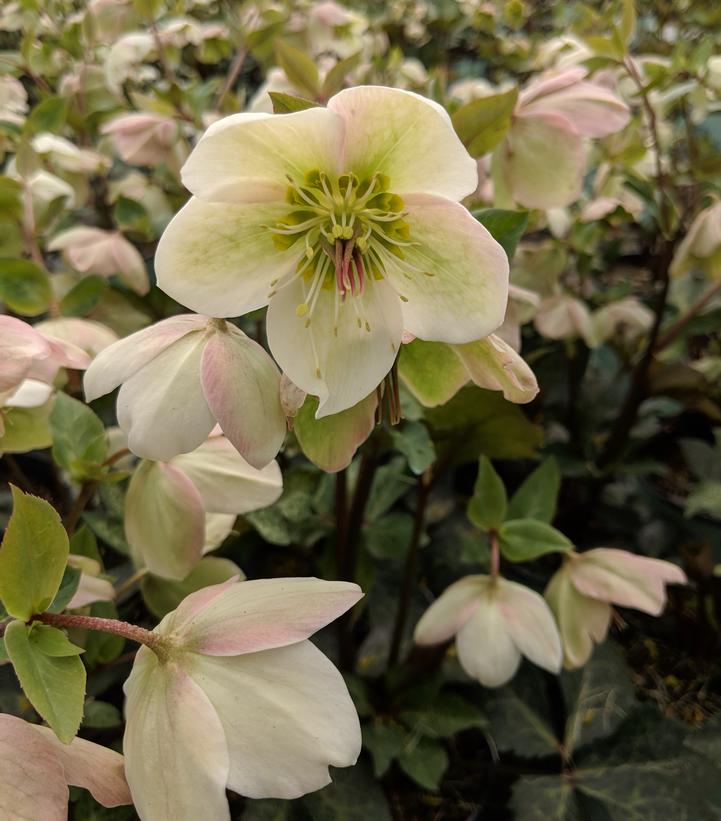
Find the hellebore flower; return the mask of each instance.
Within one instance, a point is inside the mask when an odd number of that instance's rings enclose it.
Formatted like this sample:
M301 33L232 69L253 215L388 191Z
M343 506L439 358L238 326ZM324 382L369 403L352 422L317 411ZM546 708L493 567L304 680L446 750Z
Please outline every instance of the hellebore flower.
M558 294L543 300L539 306L534 319L535 327L541 335L550 339L572 339L581 337L589 347L596 347L598 343L595 327L590 313L586 305L580 300L565 294Z
M236 316L268 305L267 326L270 349L282 370L302 391L319 397L318 418L355 406L381 383L396 358L404 329L421 339L463 343L485 337L503 322L508 288L508 261L501 247L458 201L476 188L476 165L456 136L447 113L435 103L411 92L372 86L346 89L331 98L327 105L284 115L237 114L213 123L195 147L180 174L194 196L170 223L157 246L156 269L159 286L176 300L209 316Z
M137 249L117 231L108 231L98 228L86 226L78 226L58 234L48 245L48 251L61 251L68 264L78 271L85 273L93 273L107 277L117 275L136 293L143 295L150 289L144 261Z
M488 687L499 687L515 675L523 655L543 669L556 673L560 671L562 659L561 643L551 611L541 596L523 585L499 577L495 579L484 575L466 576L448 587L423 615L416 627L414 637L416 643L424 645L443 642L455 636L458 659L466 673Z
M357 585L345 582L328 582L308 577L240 582L231 581L199 590L189 596L153 630L159 641L158 654L142 646L125 686L127 720L124 741L126 773L137 811L142 821L195 821L199 818L230 820L225 788L252 798L274 797L292 799L330 783L328 766L343 767L354 764L362 748L358 717L340 672L307 638L354 605L362 595Z
M273 459L281 446L287 428L279 397L280 374L268 354L231 323L194 315L179 315L162 321L122 339L102 351L87 370L84 382L86 398L88 402L121 386L117 403L118 423L128 437L128 448L140 457L165 462L178 454L192 451L204 442L217 422L225 435L251 465L261 468Z
M494 180L500 190L506 190L515 201L526 207L547 209L564 207L575 201L580 195L586 159L583 137L602 137L621 130L630 120L629 109L619 97L600 83L585 79L586 68L572 67L539 78L521 92L510 129L494 156Z
M702 270L708 276L713 279L721 278L721 202L716 202L698 214L691 225L688 232L677 248L670 267L671 276L677 277L696 269Z
M130 113L116 117L104 125L101 130L103 134L110 135L115 148L122 159L127 163L139 165L155 165L166 161L171 153L178 134L178 126L174 120L165 116L149 113Z
M282 491L282 476L278 465L274 460L260 470L249 465L224 436L212 436L193 452L178 455L166 462L142 461L137 467L129 484L125 507L125 532L137 564L147 566L151 573L166 578L181 580L187 576L203 555L206 539L206 514L232 514L233 520L237 515L268 506L278 499Z
M603 342L618 335L629 342L649 330L653 323L654 316L653 312L638 300L633 297L627 297L599 308L592 316L595 339L599 342Z
M612 611L611 604L637 609L656 616L663 611L666 601L665 584L686 584L686 576L680 568L669 562L637 555L624 550L609 548L596 548L583 553L567 553L562 566L552 578L545 591L545 597L556 617L563 645L565 667L581 667L590 657L594 644L604 640L608 632Z
M68 609L78 609L99 601L113 601L115 597L115 589L110 581L100 577L102 570L100 563L94 559L83 555L70 554L68 558L68 565L80 571L80 577L77 589L67 606Z
M99 803L107 808L133 803L123 771L123 755L77 736L69 745L62 744L49 728L31 724L10 714L0 714L0 817L7 819L36 819L40 821L66 821L68 816L69 784L87 789Z

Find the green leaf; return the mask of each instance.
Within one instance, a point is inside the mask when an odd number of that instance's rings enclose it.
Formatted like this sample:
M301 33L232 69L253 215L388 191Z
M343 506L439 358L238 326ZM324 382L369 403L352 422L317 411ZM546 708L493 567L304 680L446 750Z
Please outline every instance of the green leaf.
M34 107L30 113L26 122L26 131L34 133L44 132L57 133L62 129L67 116L69 101L67 97L56 96L47 98Z
M320 92L320 79L318 70L313 60L306 54L283 39L278 39L275 43L275 52L277 63L285 72L291 83L299 89L309 94L312 99L318 97Z
M491 152L504 137L509 127L518 96L518 88L509 91L476 99L460 107L452 116L452 121L457 134L472 156L479 157Z
M400 754L398 761L404 772L418 784L425 789L434 791L438 789L449 762L446 750L439 742L428 738L421 738L418 743L408 747Z
M494 238L503 248L509 260L512 260L517 246L528 224L529 215L528 211L516 211L493 208L474 210L473 215L480 223L484 225Z
M556 776L523 776L514 784L512 799L510 805L514 813L513 817L527 821L579 821L582 817L579 812L575 792L572 784Z
M308 396L294 419L294 430L299 443L306 456L316 465L327 472L336 472L349 465L357 449L369 436L375 425L376 396L372 394L348 410L319 419L314 419L318 404L317 398Z
M85 648L84 661L90 668L109 663L116 659L123 651L126 641L123 637L98 631L89 631L84 642ZM105 618L118 619L118 613L113 602L96 602L91 605L90 615Z
M50 606L47 608L48 612L56 613L60 613L65 609L77 590L80 580L81 573L80 569L68 565L65 569L59 589Z
M407 552L413 528L413 517L407 513L397 512L393 512L370 522L365 531L364 543L367 551L374 557L378 559L402 559Z
M0 453L23 453L33 450L47 448L52 444L52 437L49 427L49 417L52 406L52 400L41 406L33 408L3 408L4 433L0 436Z
M268 93L272 101L274 114L280 114L291 113L315 107L319 107L319 104L311 100L284 93L269 91Z
M75 737L82 718L85 692L86 675L83 663L77 655L52 656L44 652L43 648L30 640L30 629L20 621L14 621L7 626L4 637L6 649L25 695L40 715L50 726L61 741L67 744Z
M552 521L556 512L558 496L561 480L560 470L555 459L551 457L545 461L528 476L514 494L509 504L508 513L508 519L533 519L548 523Z
M11 484L13 510L0 549L0 598L9 614L26 622L33 614L43 612L52 602L61 584L69 553L68 537L58 514L50 504L44 500L23 492Z
M298 801L312 821L378 821L391 821L392 818L383 789L373 778L371 773L365 762L360 762L352 767L331 770L333 783L322 789L305 796Z
M401 712L400 718L410 731L432 738L449 738L462 731L473 727L484 729L488 727L488 721L482 711L475 705L455 693L444 693L436 699L429 708L408 710Z
M507 506L507 496L505 486L488 458L484 454L479 461L478 475L474 487L474 492L468 506L467 513L472 523L484 530L499 530L505 518Z
M330 97L342 89L347 75L351 72L360 64L362 57L362 51L337 62L329 71L324 80L322 90L322 96L326 99Z
M60 301L59 307L62 314L66 316L87 316L98 304L110 286L108 280L98 275L91 275L84 278L68 291Z
M21 198L22 190L22 186L19 181L4 175L0 177L0 219L7 220L14 220L19 219L22 215L22 203Z
M83 722L83 727L95 729L103 729L122 726L123 722L122 714L117 707L109 703L92 699L88 699L85 704Z
M499 546L504 557L513 562L519 562L530 561L540 556L554 552L566 552L573 549L573 544L559 531L544 522L533 519L519 519L504 522L499 531Z
M0 301L4 302L13 312L26 316L36 316L46 311L52 298L52 291L47 273L39 266L30 260L2 258L0 262Z
M71 643L67 636L63 631L52 626L37 622L33 622L30 626L28 632L28 639L35 652L54 658L61 658L79 655L84 652L83 648L77 646Z
M403 749L408 733L401 725L391 721L387 721L377 718L373 722L363 725L362 730L364 747L370 753L373 764L374 776L379 779L385 774L393 760L397 758Z
M98 478L93 474L92 467L100 465L107 457L108 451L106 432L103 423L87 405L61 392L57 396L50 418L50 426L53 436L53 458L62 467L68 470L74 480L83 481L89 478Z
M393 427L390 431L394 446L406 457L410 470L417 475L424 473L435 461L435 448L425 425L419 422L405 422L401 427Z
M689 495L686 501L684 513L685 517L691 517L700 512L705 512L717 518L721 518L721 482L711 480L707 480L700 483Z

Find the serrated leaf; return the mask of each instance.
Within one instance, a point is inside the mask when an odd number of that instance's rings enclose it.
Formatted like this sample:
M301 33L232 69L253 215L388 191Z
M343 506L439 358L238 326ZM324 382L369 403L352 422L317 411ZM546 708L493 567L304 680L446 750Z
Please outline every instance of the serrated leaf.
M518 89L514 88L508 91L472 100L459 108L452 116L452 121L457 134L472 156L479 157L491 152L504 137L510 126L512 116L518 96Z
M78 655L72 655L57 657L48 655L30 641L28 627L20 621L14 621L7 626L4 637L6 649L25 695L40 715L50 726L61 741L67 744L74 738L80 725L83 712L86 676L84 665Z
M499 531L499 546L504 557L513 562L519 562L530 561L543 555L554 552L566 552L573 549L573 544L562 533L546 523L533 519L518 519L504 522Z
M505 486L488 458L484 454L479 461L478 475L474 487L474 492L468 506L467 513L472 523L484 530L498 530L501 526L506 515L507 503L507 496Z
M98 466L107 457L108 449L106 431L102 422L89 406L63 393L59 393L50 416L50 426L53 436L53 458L62 467L69 471L72 477L80 482L91 478L97 478L89 468Z
M24 259L12 259L2 258L0 262L0 301L4 302L13 312L26 316L36 316L46 311L52 298L52 291L47 273L42 268L32 261Z
M58 514L50 504L44 500L23 492L11 484L13 510L0 549L0 598L9 614L26 622L33 614L43 612L52 602L60 586L67 562L69 551L68 537Z
M34 650L52 658L60 658L80 655L84 652L83 648L77 646L71 643L63 631L55 627L37 622L33 622L30 626L28 632L28 639Z
M278 39L275 43L275 52L277 63L285 72L291 83L299 89L308 93L312 98L316 98L320 92L320 79L317 67L312 59L304 52L282 39Z
M492 208L473 210L473 215L480 223L484 225L494 238L503 248L509 260L512 260L517 246L528 224L529 215L528 211L517 211Z
M507 515L509 519L535 519L549 524L555 516L561 480L560 470L555 459L551 457L545 461L528 476L515 492L509 504Z

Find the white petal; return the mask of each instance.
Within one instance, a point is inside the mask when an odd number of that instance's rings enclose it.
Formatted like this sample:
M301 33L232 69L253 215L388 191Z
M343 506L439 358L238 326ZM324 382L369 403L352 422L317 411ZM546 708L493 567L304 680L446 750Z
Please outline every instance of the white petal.
M0 391L8 390L17 386L26 375L34 359L45 360L50 356L51 351L48 341L43 337L29 324L13 317L5 316L0 316Z
M234 655L285 646L305 639L353 606L364 595L358 586L348 582L329 582L310 577L264 579L221 585L206 589L198 601L195 594L186 598L163 626L163 631L182 635L184 642L198 652L210 655Z
M262 347L233 326L226 324L226 329L217 331L207 341L201 362L201 380L206 401L224 433L241 455L256 468L265 467L277 454L286 435L286 419L280 401L280 373L271 358Z
M219 715L225 731L230 755L229 788L251 798L273 797L291 799L321 788L331 781L328 766L342 767L354 765L360 752L361 738L358 718L342 676L328 659L311 642L303 641L292 646L240 656L221 658L194 655L191 674L205 692Z
M164 578L183 580L201 558L205 537L204 528L205 512L200 494L188 476L178 467L164 463L143 461L137 468L129 484L125 505L125 530L127 539L138 563L146 566L150 572Z
M344 125L340 116L324 108L316 107L294 113L270 116L263 114L240 113L223 119L212 125L192 152L181 171L182 183L196 196L208 201L223 201L237 203L256 203L273 200L282 201L288 185L288 174L300 183L309 171L320 170L339 174Z
M507 305L509 265L505 252L485 228L463 207L446 199L427 195L412 195L405 199L411 241L418 244L403 249L406 256L405 262L414 267L412 271L401 261L390 257L386 274L394 289L408 300L401 303L405 329L420 339L456 343L469 342L488 335L503 322Z
M461 628L456 637L456 645L459 661L466 672L486 687L497 687L503 685L513 677L521 661L521 653L510 635L495 598L488 594L481 598L475 611L467 623Z
M126 726L124 740L125 767L136 810L142 821L197 821L204 818L220 821L229 820L230 816L225 791L229 769L228 750L222 725L214 708L203 691L174 661L160 665L151 650L143 646L138 653L130 676L124 686L126 697Z
M521 653L537 665L553 673L560 672L563 656L560 638L552 612L543 597L523 585L508 581L504 579L498 579L497 603L509 634Z
M12 407L27 408L38 407L44 404L49 398L52 392L52 386L40 381L32 379L25 379L13 393L4 400L4 405Z
M204 327L208 318L194 315L180 315L162 321L126 337L103 349L96 357L85 373L84 380L85 400L89 402L113 390L131 377L160 353L187 333Z
M344 170L353 171L362 179L378 171L390 177L390 188L394 193L425 192L458 201L473 192L477 186L477 166L460 141L445 110L436 103L413 92L375 86L359 86L341 91L329 101L328 108L340 114L346 125L346 137L344 149Z
M132 452L145 458L166 461L179 453L191 451L200 445L207 437L216 422L203 395L200 376L200 364L206 337L202 332L188 333L168 347L123 384L118 396L117 405L118 424L128 434L128 446Z
M415 643L423 645L439 643L451 639L471 617L487 590L489 579L486 575L473 575L461 579L450 585L431 605L418 622L414 634Z
M530 367L516 351L498 336L491 334L487 338L453 347L456 353L465 366L474 383L482 388L503 392L503 396L509 401L517 403L526 403L532 401L539 392L537 380Z
M273 296L268 309L267 324L269 345L275 359L294 384L306 392L319 397L320 403L316 417L320 418L352 407L372 393L392 367L399 347L403 329L400 301L387 282L374 280L366 283L364 295L357 297L348 296L339 306L337 323L334 315L337 298L335 290L322 290L307 327L308 315L296 315L297 306L306 302L307 285L300 279L296 279Z
M202 498L206 511L238 515L270 505L278 499L282 491L282 475L277 462L273 461L260 470L249 465L224 436L213 436L192 452L174 457L170 464L182 471L192 482Z
M237 316L267 305L272 281L282 277L292 269L298 257L297 249L282 253L275 248L271 229L287 212L289 207L285 203L244 204L208 202L192 197L170 222L160 240L156 251L155 270L159 287L174 299L194 310L216 317Z

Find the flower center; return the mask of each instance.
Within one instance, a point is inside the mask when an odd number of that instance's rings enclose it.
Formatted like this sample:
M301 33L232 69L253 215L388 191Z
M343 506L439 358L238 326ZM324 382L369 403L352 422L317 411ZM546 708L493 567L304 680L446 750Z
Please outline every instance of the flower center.
M296 275L306 282L305 299L296 309L297 316L307 316L307 326L321 291L335 288L337 301L343 303L348 295L359 297L370 282L383 278L383 271L391 260L404 260L403 248L411 245L409 228L404 219L403 200L388 190L390 180L380 172L362 180L350 172L336 178L316 169L308 173L301 184L289 177L286 199L290 207L288 213L271 228L275 245L281 252L297 246L301 253L296 264ZM359 328L369 323L358 315Z

